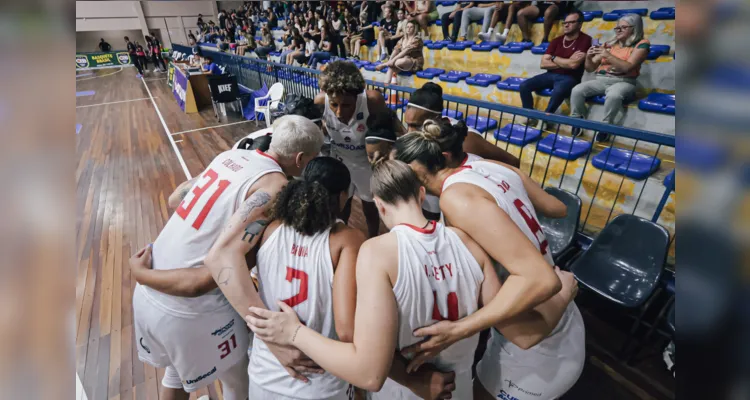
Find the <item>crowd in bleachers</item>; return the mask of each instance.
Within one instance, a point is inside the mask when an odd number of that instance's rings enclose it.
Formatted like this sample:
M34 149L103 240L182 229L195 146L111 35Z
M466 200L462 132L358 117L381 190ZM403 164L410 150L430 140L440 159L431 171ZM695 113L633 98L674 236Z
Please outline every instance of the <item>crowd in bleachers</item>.
M189 35L190 44L209 43L226 52L269 60L271 56L280 56L280 63L317 68L333 59L342 58L358 62L363 45L376 48L376 59L367 70L387 72L386 82L395 83L397 74L421 71L426 66L422 47L440 42L438 37L432 43L429 26L434 23L441 25L443 37L440 44L482 51L482 47L506 49L509 53L517 47L522 51L533 47L532 52L543 56L539 67L547 72L527 79L519 79L514 86L521 96L523 107L533 109L533 93L548 95L550 99L545 111L554 113L566 99L570 98L571 116L581 118L587 114L586 101L593 99L605 106L603 121L612 124L624 104L635 99L636 83L642 63L651 56L650 41L645 37L641 12L606 13L606 19L618 21L612 39L600 42L581 31L584 21L593 17L576 10L572 1L539 1L447 2L456 7L440 15L436 4L445 2L417 1L292 1L247 2L238 10L221 10L216 18L218 22L198 20L199 33ZM544 22L544 32L540 44L532 43L531 26L533 22ZM518 24L523 40L503 46L514 23ZM475 37L483 42L466 41L472 23L481 23L481 30ZM549 34L559 18L563 18L561 35L549 42ZM594 80L581 82L584 71L594 73ZM503 30L494 31L499 22L504 22ZM602 133L597 139L606 141L607 135ZM283 34L272 35L273 30L282 30ZM492 82L499 86L513 82ZM482 80L482 75L472 81Z

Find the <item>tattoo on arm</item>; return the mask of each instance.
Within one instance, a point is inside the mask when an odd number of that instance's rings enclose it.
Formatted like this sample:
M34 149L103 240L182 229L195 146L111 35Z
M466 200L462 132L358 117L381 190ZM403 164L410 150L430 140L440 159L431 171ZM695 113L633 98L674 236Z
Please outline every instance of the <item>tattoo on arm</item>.
M265 220L259 220L249 223L245 229L245 233L243 235L242 240L251 243L256 236L261 234L269 222Z
M231 268L229 267L225 267L221 269L221 270L216 281L218 285L226 286L229 282L231 275Z

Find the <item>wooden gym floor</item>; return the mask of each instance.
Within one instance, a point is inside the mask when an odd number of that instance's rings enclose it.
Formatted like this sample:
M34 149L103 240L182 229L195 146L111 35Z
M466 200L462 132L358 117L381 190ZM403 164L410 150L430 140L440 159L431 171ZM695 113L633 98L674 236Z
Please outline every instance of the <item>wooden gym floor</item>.
M165 202L177 185L186 180L185 169L192 176L199 174L217 154L228 149L239 139L257 129L254 122L247 122L231 111L218 123L210 108L198 114L186 115L179 109L166 82L166 74L147 73L143 80L137 79L133 68L113 68L76 73L76 92L87 92L76 98L76 147L78 162L76 170L77 197L76 210L77 251L76 310L76 370L89 399L157 399L163 371L138 361L134 339L131 302L135 282L130 276L128 261L129 256L155 240L171 213ZM588 365L577 387L579 394L571 398L606 398L631 399L643 397L604 368ZM207 394L213 399L221 399L219 383L215 383L194 394L191 399ZM365 226L360 204L355 201L352 217L352 224L365 232ZM595 394L581 396L586 381L596 383Z

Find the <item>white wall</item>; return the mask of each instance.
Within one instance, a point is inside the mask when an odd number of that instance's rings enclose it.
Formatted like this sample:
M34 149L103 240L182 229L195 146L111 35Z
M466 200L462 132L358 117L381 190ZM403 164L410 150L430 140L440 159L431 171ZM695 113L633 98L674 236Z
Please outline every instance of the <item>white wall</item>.
M115 48L119 48L123 36L119 33L112 33L112 37L120 37L113 42L109 40L110 36L104 32L113 31L117 32L137 30L141 32L147 31L152 33L159 38L165 47L171 48L172 42L179 43L187 43L187 32L191 30L197 30L197 20L198 14L203 14L205 19L215 19L216 2L208 1L76 1L76 32L91 32L91 35L77 35L77 48L82 50L90 48L91 37L96 36L96 43L102 36ZM138 17L138 10L140 6L145 20L141 21ZM136 36L143 42L143 33Z
M98 45L102 37L112 46L112 51L121 51L126 49L124 36L128 36L133 41L137 41L143 44L145 41L142 33L139 28L134 30L120 30L98 31L94 31L76 32L76 52L99 52Z

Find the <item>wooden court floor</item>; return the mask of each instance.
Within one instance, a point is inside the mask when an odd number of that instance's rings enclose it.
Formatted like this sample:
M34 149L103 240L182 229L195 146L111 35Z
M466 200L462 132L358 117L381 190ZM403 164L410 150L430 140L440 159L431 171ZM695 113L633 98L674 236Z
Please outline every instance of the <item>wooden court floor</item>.
M157 399L163 371L144 364L138 360L134 338L131 301L135 282L130 276L127 259L139 249L154 241L172 212L166 206L167 198L177 186L187 178L178 154L183 158L185 168L192 177L199 174L217 154L230 148L236 141L257 129L255 123L241 120L238 113L228 110L228 116L217 121L211 109L192 115L184 114L178 107L166 82L165 74L147 73L143 81L137 79L133 67L82 72L76 77L76 91L84 93L76 98L76 147L78 163L76 167L77 202L76 207L77 257L76 304L76 370L89 399ZM603 372L607 369L588 365L576 387L580 392L566 398L605 398L597 396L610 391L605 397L622 399L662 397L633 396L634 391ZM359 202L355 200L351 224L365 232L365 225ZM216 383L192 395L191 400L207 394L213 399L221 399L220 386ZM595 396L581 396L581 391Z

